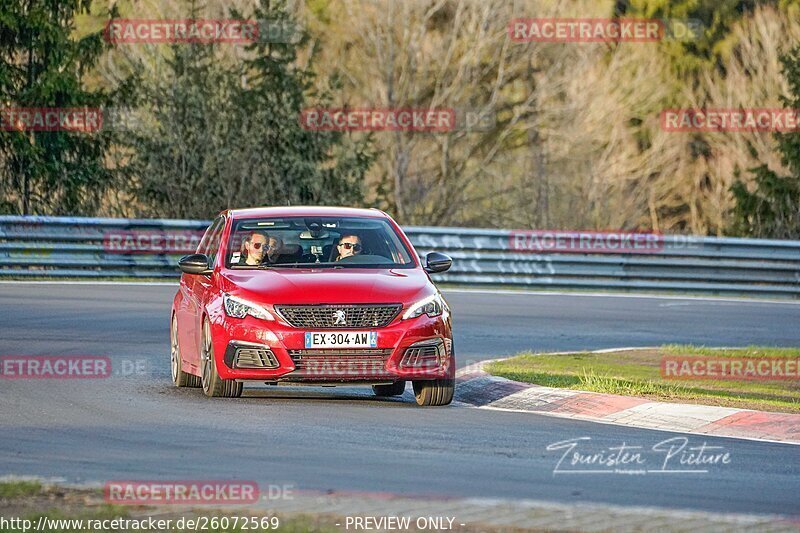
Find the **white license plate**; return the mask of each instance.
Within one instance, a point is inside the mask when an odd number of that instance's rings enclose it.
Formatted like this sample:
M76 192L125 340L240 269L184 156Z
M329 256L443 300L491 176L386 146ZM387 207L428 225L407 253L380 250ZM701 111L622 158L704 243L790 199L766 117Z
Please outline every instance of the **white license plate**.
M373 348L377 347L377 332L373 331L335 331L331 332L305 332L305 348Z

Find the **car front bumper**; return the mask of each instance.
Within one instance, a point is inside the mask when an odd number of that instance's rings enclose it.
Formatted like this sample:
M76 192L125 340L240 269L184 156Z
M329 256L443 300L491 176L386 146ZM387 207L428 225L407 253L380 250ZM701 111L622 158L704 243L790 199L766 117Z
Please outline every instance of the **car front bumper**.
M248 316L243 319L231 318L221 312L212 315L211 326L218 372L222 379L252 380L272 382L359 383L384 383L401 380L427 380L453 377L455 368L450 321L446 316L429 317L425 315L413 319L393 321L389 326L377 329L377 346L373 348L329 349L305 349L304 330L292 327L279 320L267 321Z

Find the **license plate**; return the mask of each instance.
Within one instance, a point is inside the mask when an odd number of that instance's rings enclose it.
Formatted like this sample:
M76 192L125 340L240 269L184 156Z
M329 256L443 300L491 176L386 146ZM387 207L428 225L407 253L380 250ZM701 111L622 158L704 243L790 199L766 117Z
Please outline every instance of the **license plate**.
M350 331L346 332L305 332L305 348L373 348L377 347L377 332L373 331Z

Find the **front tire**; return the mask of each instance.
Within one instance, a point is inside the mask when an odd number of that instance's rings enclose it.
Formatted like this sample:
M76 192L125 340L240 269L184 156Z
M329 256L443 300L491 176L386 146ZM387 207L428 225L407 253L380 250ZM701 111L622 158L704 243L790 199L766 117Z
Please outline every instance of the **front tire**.
M208 397L221 397L232 398L241 396L243 388L243 384L234 380L227 380L220 378L217 370L209 321L206 318L203 323L202 334L201 354L202 376L201 381L204 394Z
M399 396L403 394L405 389L406 381L399 381L386 385L373 385L372 388L375 395L379 397L390 397Z
M455 383L454 379L449 378L445 379L441 379L425 381L413 381L413 387L417 404L421 406L443 406L451 403L454 395Z
M419 381L413 381L413 387L416 401L419 406L440 406L449 405L453 400L455 388L455 368L456 364L455 355L455 347L452 346L450 355L447 361L447 377L442 379Z
M187 387L190 388L197 388L201 386L201 382L199 377L183 371L177 327L177 317L173 314L171 321L170 336L171 356L171 374L174 385L179 388Z

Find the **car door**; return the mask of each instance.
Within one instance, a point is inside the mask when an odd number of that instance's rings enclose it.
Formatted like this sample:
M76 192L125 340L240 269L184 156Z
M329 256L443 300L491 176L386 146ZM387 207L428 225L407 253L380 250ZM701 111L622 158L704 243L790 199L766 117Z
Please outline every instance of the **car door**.
M181 281L181 289L185 306L185 315L181 323L186 325L182 336L179 328L179 336L181 340L182 358L194 372L199 372L200 366L200 340L202 324L201 319L206 295L211 282L208 277L201 275L195 275L183 274ZM221 235L225 220L222 215L212 222L198 246L196 253L209 254L216 236ZM209 260L213 268L214 262Z

